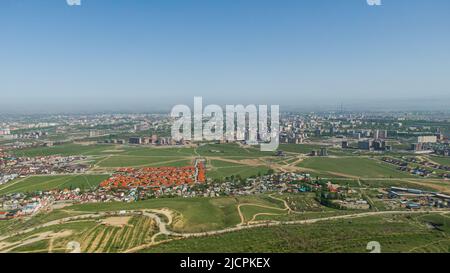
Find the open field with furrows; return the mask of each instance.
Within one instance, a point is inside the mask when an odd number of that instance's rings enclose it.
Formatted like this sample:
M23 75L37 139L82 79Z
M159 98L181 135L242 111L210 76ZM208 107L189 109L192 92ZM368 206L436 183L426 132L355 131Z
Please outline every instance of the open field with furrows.
M217 253L238 252L254 253L259 252L357 252L365 253L370 251L366 249L368 242L377 241L381 244L381 252L448 252L450 245L449 231L441 231L430 227L427 220L420 217L396 216L379 216L348 220L336 220L305 225L291 226L284 226L244 230L237 232L214 236L179 240L161 244L144 250L143 252L163 253L168 252L213 252ZM440 218L449 216L435 216Z
M298 167L305 168L314 171L314 174L320 175L326 177L344 177L359 178L357 177L366 178L403 178L414 177L406 173L396 170L396 168L387 164L377 161L378 160L362 157L329 158L319 157L312 158L309 158L298 164Z
M103 181L110 176L106 175L46 175L44 176L32 176L25 178L20 178L0 186L0 194L19 193L42 191L58 189L73 189L77 188L84 189L94 189Z
M71 250L67 248L69 242L80 242L81 252L86 253L120 253L137 246L150 243L153 236L158 232L158 228L153 220L144 216L117 216L97 219L91 219L79 221L73 221L47 227L38 228L30 232L11 237L7 240L0 243L0 251L17 252L67 252Z

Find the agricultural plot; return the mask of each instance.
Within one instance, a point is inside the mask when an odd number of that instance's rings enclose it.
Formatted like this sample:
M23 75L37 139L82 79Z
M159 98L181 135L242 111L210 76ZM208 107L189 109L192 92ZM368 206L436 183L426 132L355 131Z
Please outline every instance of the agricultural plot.
M132 217L115 217L103 220L92 228L70 239L80 242L82 252L93 253L97 252L98 253L118 253L126 251L128 249L151 242L151 238L158 230L154 221L147 217L141 216L134 216ZM68 239L58 242L62 246L67 245ZM125 218L124 221L116 218ZM115 220L118 223L114 223Z
M387 164L368 158L356 158L351 157L343 158L329 158L315 157L313 158L309 158L299 163L298 167L300 167L315 170L317 174L327 177L342 177L359 178L357 177L366 178L395 178L412 177L411 175L402 172Z
M100 183L108 177L108 175L56 175L52 176L34 176L28 177L24 179L19 179L3 185L0 189L0 194L20 193L29 193L39 191L44 191L58 189L60 190L65 189L76 189L74 188L87 189L96 188Z
M73 241L80 242L81 252L86 253L116 253L123 252L131 248L151 242L151 237L158 232L158 228L153 220L144 216L130 216L128 217L114 217L83 221L75 221L43 228L39 228L31 232L10 238L7 243L10 244L7 249L12 252L66 252L70 250L67 247L68 243ZM32 239L41 237L42 240Z

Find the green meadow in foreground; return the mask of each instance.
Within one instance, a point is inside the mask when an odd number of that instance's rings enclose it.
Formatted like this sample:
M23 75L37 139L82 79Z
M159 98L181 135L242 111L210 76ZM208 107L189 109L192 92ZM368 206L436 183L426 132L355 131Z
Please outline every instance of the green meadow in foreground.
M311 253L322 252L346 252L367 253L367 243L374 241L379 242L381 246L381 252L440 252L447 253L450 249L449 230L430 229L429 222L434 221L438 223L442 223L447 216L434 215L430 218L418 216L412 217L402 216L370 217L348 220L337 220L306 225L279 226L275 227L250 229L221 235L172 241L148 248L141 252L164 253L200 253L206 253L210 252L219 253L237 252L242 253L275 252Z

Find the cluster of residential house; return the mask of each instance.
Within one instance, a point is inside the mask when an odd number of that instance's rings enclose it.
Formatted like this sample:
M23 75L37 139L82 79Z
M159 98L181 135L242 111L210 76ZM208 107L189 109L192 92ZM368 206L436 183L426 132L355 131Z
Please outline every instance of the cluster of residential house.
M25 194L19 193L9 195L0 197L0 212L2 212L0 219L8 219L16 217L26 216L30 216L35 214L40 211L48 208L53 202L52 196L48 195L41 195L29 196Z
M434 192L426 191L418 189L403 188L397 187L391 187L387 194L388 198L396 200L400 206L410 209L431 208L450 208L450 196L445 194Z
M37 192L30 194L18 193L5 195L0 197L0 212L2 212L0 219L7 219L24 216L31 216L42 210L50 210L55 207L74 204L87 203L114 202L131 202L136 201L138 197L135 190L126 191L106 191L100 188L93 191L81 191L79 188L71 190L56 190L41 192Z
M8 194L0 197L0 219L32 215L42 210L47 210L61 205L83 203L118 202L132 202L145 199L156 198L183 197L208 197L229 196L250 195L271 192L297 193L314 192L316 197L320 204L340 209L365 210L370 209L371 205L360 193L351 187L338 185L326 180L312 179L309 174L301 173L284 172L282 173L272 173L256 177L244 179L230 179L224 182L215 182L211 181L200 183L174 183L162 184L157 187L143 187L139 184L128 184L124 187L108 187L100 186L93 190L84 191L77 189L54 190L27 194ZM430 207L450 207L450 196L417 190L397 188L392 187L387 193L389 200L397 198L402 206L409 209L418 209L425 206Z
M4 174L0 173L0 185L5 184L15 179L20 175L16 174Z
M179 185L198 183L204 183L206 180L204 163L199 161L194 166L174 167L162 167L132 168L121 168L111 177L101 183L100 187L107 189L118 188L123 188L130 189L139 188L151 190L157 190L162 187L166 188Z
M95 190L83 191L77 188L72 190L67 189L61 190L42 191L29 194L20 193L4 195L0 197L0 211L6 212L9 218L30 215L34 214L41 210L49 209L60 204L89 203L112 202L132 202L143 199L170 197L212 197L234 195L246 195L277 191L282 192L286 191L293 192L301 192L300 183L303 181L310 181L309 174L283 173L262 176L257 178L250 178L243 181L237 180L220 183L172 184L159 187L156 189L152 188L126 187L111 188L99 187Z
M88 169L88 165L77 163L87 158L83 156L46 156L29 158L31 157L17 157L5 154L0 155L0 182L3 175L8 177L15 176L14 179L18 176L38 175L47 174L72 173L80 173L84 172Z

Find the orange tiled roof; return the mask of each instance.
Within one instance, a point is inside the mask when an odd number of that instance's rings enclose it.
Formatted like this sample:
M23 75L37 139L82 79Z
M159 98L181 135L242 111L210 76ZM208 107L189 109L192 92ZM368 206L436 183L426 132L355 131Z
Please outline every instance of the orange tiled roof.
M139 187L148 188L159 188L163 186L165 187L176 186L187 184L192 184L196 181L202 183L206 182L206 172L203 164L198 164L197 168L192 166L180 167L152 167L136 169L132 168L120 168L116 174L101 183L99 187L108 188L135 188Z

